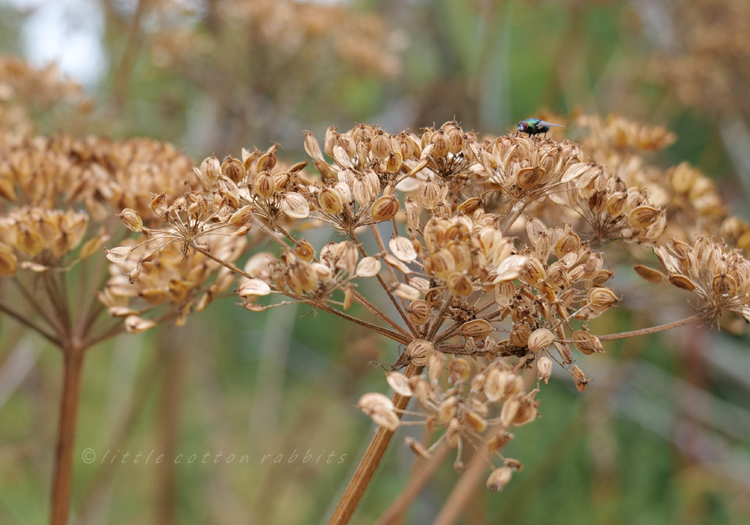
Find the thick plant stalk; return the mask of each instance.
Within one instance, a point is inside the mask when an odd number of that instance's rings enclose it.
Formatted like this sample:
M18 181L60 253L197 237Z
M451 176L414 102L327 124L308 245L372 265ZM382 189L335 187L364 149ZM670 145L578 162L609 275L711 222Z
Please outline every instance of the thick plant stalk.
M367 449L333 514L328 525L344 525L348 524L363 496L374 474L377 469L393 436L394 432L383 427L379 427ZM392 399L397 414L406 407L410 398L395 393ZM411 377L420 373L423 368L410 363L405 372L406 377Z
M75 436L83 363L83 352L76 348L63 349L64 361L64 379L61 400L56 459L52 495L51 525L67 525L70 503L73 468L73 457Z

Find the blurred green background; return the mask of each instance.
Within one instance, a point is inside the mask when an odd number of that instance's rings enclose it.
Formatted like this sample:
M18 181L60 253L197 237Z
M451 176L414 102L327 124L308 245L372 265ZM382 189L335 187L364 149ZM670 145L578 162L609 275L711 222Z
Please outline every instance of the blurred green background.
M746 1L540 1L441 0L308 2L261 0L0 0L0 52L23 56L36 65L58 60L61 72L82 83L97 105L80 122L59 124L52 111L36 115L41 133L70 129L122 137L145 135L173 142L196 160L280 142L284 159L302 160L303 129L322 137L327 125L345 130L359 122L378 124L391 131L459 120L464 128L499 135L541 110L564 118L572 113L616 113L671 128L679 140L654 162L666 166L687 160L718 180L734 211L748 220L747 192L750 187L750 44L742 36L750 25L750 7ZM250 314L228 299L191 318L187 326L122 337L92 350L86 365L77 438L73 503L78 523L325 523L375 428L354 406L362 393L385 389L379 362L393 362L398 350L330 317L299 307ZM501 494L478 491L463 523L568 524L742 524L750 522L750 412L747 407L750 378L747 339L688 326L664 335L609 344L607 354L585 363L592 385L583 395L555 379L540 393L542 419L518 430L506 453L527 465ZM33 524L46 522L61 374L61 355L5 317L0 317L0 524ZM372 524L403 487L414 460L400 432L353 522ZM412 508L408 523L431 523L458 478L448 461ZM628 329L645 314L624 309L599 327L603 332ZM80 458L89 447L98 457L90 466ZM614 289L635 286L621 278ZM184 454L180 465L166 460Z

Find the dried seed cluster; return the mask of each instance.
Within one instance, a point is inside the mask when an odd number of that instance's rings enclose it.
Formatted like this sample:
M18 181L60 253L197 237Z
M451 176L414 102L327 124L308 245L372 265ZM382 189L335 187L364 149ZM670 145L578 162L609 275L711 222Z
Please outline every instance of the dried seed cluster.
M314 172L304 163L287 165L277 159L277 144L264 152L243 150L240 158L207 158L195 172L197 183L169 205L167 195L157 194L149 207L164 226L146 226L137 211L124 209L121 218L130 229L146 236L141 244L128 244L109 251L114 280L125 298L132 279L142 297L190 305L195 295L190 283L203 287L211 271L222 266L211 295L228 288L232 272L243 277L236 291L246 309L256 312L295 301L346 319L398 343L402 349L386 378L399 397L416 398L422 410L405 410L381 393L365 393L358 407L387 429L419 423L441 431L434 443L426 448L410 440L409 445L424 457L442 445L457 448L456 466L460 468L463 447L484 445L504 463L491 474L487 487L498 491L521 464L497 452L511 437L510 428L530 422L537 416L536 392L552 375L555 362L569 374L577 390L584 391L590 381L576 363L576 352L586 355L604 352L601 341L587 323L618 304L620 296L607 285L613 275L600 250L613 238L652 245L680 284L691 283L708 305L700 312L715 316L724 311L745 313L748 263L739 253L701 247L696 266L674 266L691 260L677 240L662 244L671 202L662 207L653 202L649 192L618 175L602 163L588 159L578 144L512 135L483 140L450 121L439 128L390 134L377 127L359 125L343 134L329 127L322 144L309 132L303 142ZM620 149L647 150L665 146L673 139L667 132L614 121L596 151L603 152L613 140ZM254 244L264 239L280 249L253 254L242 269L235 265L251 231ZM315 245L299 233L326 228L336 239ZM662 273L640 266L635 269L655 283ZM522 377L528 368L536 374L536 388L530 390ZM114 314L129 315L124 299L109 306ZM192 273L179 269L180 257L188 259Z

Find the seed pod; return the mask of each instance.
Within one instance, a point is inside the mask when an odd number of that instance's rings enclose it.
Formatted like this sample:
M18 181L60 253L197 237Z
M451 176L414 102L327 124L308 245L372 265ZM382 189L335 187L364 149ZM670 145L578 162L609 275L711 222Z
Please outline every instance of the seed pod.
M236 183L240 182L245 176L245 166L239 159L235 159L228 155L224 160L221 166L221 173Z
M531 167L527 168L522 168L516 176L516 184L522 191L528 191L537 187L546 173L545 169L541 167Z
M737 291L737 283L732 276L723 273L713 277L712 284L713 291L717 294L724 297L730 297L735 295Z
M372 157L378 160L383 160L390 154L390 143L388 135L381 130L378 130L370 143Z
M465 323L460 327L460 332L463 337L472 337L475 339L482 339L489 335L493 330L492 325L487 320L481 319L476 319Z
M528 343L529 352L530 351L535 353L549 345L552 344L555 339L554 334L549 329L541 328L536 330L529 336Z
M548 357L544 356L539 359L537 363L537 371L539 380L547 384L552 372L553 368L553 364L552 360Z
M228 222L232 226L237 228L241 228L248 224L252 217L254 209L252 205L246 205L235 212L230 218Z
M393 237L389 242L389 247L394 256L400 260L407 263L412 262L417 259L417 254L412 243L409 239L402 237Z
M604 351L600 340L594 335L584 330L578 330L573 333L574 345L579 351L585 355L590 355L593 353L603 353Z
M641 265L637 264L632 267L640 277L647 281L651 283L658 283L664 280L665 278L664 274L660 271Z
M590 381L579 367L574 365L573 370L573 378L575 383L576 389L580 392L585 391L588 383Z
M527 324L523 323L515 323L509 335L509 340L512 345L522 348L527 346L532 332L531 328Z
M598 288L593 288L587 293L588 304L591 308L599 312L605 311L618 302L619 300L613 291L607 288L597 287Z
M362 277L367 278L372 277L376 275L380 272L381 267L381 263L377 258L373 257L366 257L359 261L356 270L356 277Z
M308 155L312 158L317 161L323 161L323 158L318 141L317 141L311 132L305 131L304 149Z
M409 384L409 379L401 373L397 372L390 372L386 374L386 380L390 387L398 394L406 397L410 397L414 394Z
M320 282L328 283L332 280L333 274L331 268L324 264L316 262L312 262L311 265L317 276Z
M504 430L502 430L497 433L489 440L487 444L488 452L491 453L501 449L514 438L514 435Z
M119 216L124 225L130 230L134 232L141 232L143 229L143 222L140 216L136 211L129 208L125 208Z
M407 217L407 222L408 230L413 233L418 232L420 224L419 215L420 215L419 204L411 197L407 197L405 201L405 205Z
M432 273L440 279L445 280L455 269L455 262L450 251L446 249L443 249L431 255L428 260L429 261Z
M254 189L256 194L260 197L266 199L274 195L275 187L275 183L273 175L267 171L259 172L254 182Z
M288 281L289 286L298 294L301 292L308 292L317 289L318 285L318 281L316 273L310 264L304 261L297 261L290 269Z
M396 296L406 300L413 301L419 299L420 295L419 290L411 286L404 283L397 283L392 289L392 293Z
M406 355L410 358L411 362L418 366L423 366L427 364L434 349L434 347L432 343L426 340L418 339L414 339L407 347L405 351Z
M419 326L425 325L430 320L431 314L431 309L428 303L423 300L419 299L412 302L406 310L409 321Z
M457 413L457 407L459 400L456 396L451 396L445 400L441 403L438 409L438 418L441 422L445 423L449 421L455 417Z
M660 210L647 206L639 206L631 211L628 216L628 224L632 227L638 229L645 229L655 222L660 214Z
M435 209L440 201L441 193L440 185L430 180L422 182L418 188L417 193L417 199L420 205L429 211Z
M462 273L454 273L456 272L450 274L446 280L446 284L451 293L463 297L470 295L473 290L471 281Z
M130 315L125 320L125 327L128 332L133 333L140 333L145 331L156 326L156 322L150 320L144 319L135 315Z
M264 281L260 279L249 279L242 284L237 291L237 294L246 301L251 302L260 297L269 295L271 292L270 286Z
M331 215L337 215L343 210L343 200L341 194L338 190L338 187L334 189L327 187L319 191L317 198L320 210ZM338 183L344 185L348 192L348 186L344 183Z
M696 289L696 285L687 277L683 275L677 274L670 274L668 277L669 282L673 285L677 287L688 291L692 291Z
M421 457L426 460L430 460L431 456L428 451L421 443L410 437L405 437L405 443L410 447L413 452Z

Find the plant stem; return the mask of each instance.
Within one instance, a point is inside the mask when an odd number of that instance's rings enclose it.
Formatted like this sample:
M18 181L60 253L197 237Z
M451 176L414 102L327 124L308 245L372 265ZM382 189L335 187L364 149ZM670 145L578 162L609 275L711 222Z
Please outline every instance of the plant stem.
M482 453L476 452L470 461L468 466L455 486L437 517L432 525L452 525L460 515L476 489L483 475L486 476L487 464Z
M674 322L652 327L626 332L597 336L600 341L614 340L649 334L658 332L688 324L706 317L709 314L705 312L700 312L692 316L675 322Z
M432 478L450 449L446 446L442 446L432 455L428 461L424 462L411 480L404 488L396 499L376 523L376 525L394 525L403 515L413 501L419 494L424 487Z
M382 459L394 433L381 426L376 432L335 510L328 525L344 525L348 524L363 496L376 470ZM410 398L395 393L392 399L397 414L406 407ZM410 363L405 372L406 377L411 377L421 373L423 368Z
M83 351L78 348L63 348L64 362L64 378L60 409L57 451L52 494L51 525L65 525L68 519L72 481L74 444L83 362Z

